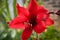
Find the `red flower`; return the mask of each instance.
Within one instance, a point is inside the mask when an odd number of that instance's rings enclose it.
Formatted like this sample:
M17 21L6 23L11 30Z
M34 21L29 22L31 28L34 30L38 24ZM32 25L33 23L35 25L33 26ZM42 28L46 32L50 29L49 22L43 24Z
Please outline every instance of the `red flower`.
M26 9L22 7L20 7L17 3L17 7L18 15L14 20L10 22L9 26L11 27L9 28L21 29L21 28L25 30L23 31L22 36L22 40L27 40L30 36L33 30L37 33L42 33L46 28L46 26L54 24L53 23L53 19L52 21L49 17L49 14L47 13L48 11L42 6L38 6L37 2L35 1L37 0L31 0L29 4L29 5L28 9Z

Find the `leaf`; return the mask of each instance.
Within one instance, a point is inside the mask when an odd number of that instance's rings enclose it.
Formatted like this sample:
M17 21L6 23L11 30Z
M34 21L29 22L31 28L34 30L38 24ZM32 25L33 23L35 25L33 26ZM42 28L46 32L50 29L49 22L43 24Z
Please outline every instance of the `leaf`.
M8 2L8 0L5 0L5 5L7 12L7 16L9 19L10 21L11 19L10 12Z
M0 20L5 28L8 29L8 25L3 15L0 16L1 20Z
M17 15L16 4L16 0L14 0L13 3L14 14L15 18Z

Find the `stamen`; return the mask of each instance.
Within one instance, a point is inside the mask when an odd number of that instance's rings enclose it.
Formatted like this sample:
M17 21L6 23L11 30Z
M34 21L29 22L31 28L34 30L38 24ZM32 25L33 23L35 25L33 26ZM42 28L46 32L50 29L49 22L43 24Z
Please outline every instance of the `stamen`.
M32 23L31 25L28 21L23 23L26 25L28 25L32 27Z

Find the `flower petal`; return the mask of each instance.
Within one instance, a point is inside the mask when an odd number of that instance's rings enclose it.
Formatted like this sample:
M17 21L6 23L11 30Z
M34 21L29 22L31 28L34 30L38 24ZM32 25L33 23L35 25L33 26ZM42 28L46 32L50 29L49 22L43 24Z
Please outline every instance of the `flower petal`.
M37 4L36 0L31 0L28 6L28 11L29 9L30 14L35 14L36 15L39 8L38 4Z
M25 26L24 22L27 21L27 17L26 19L23 15L20 16L15 18L9 23L9 27L12 28L18 29L23 28L24 29L26 25Z
M42 33L44 30L45 32L46 26L45 24L42 20L41 22L34 26L34 31L37 33Z
M39 6L39 9L37 13L38 13L37 16L36 21L39 22L48 18L49 16L49 14L47 12L49 11L42 6Z
M36 21L38 22L46 20L49 16L49 14L45 13L39 13L37 16Z
M9 25L10 28L19 29L25 29L25 25L22 23L18 23L20 24L12 24L14 25L10 24Z
M47 18L45 22L47 26L49 26L55 23L54 22L54 21L49 18L48 19Z
M41 5L40 7L39 5L39 12L42 13L47 13L49 11L45 8L43 8L45 7Z
M18 15L23 15L27 17L29 17L29 13L27 9L23 7L21 7L17 2L17 6L15 7L17 7Z
M30 36L32 33L32 29L33 28L29 27L25 29L22 34L22 40L27 40Z

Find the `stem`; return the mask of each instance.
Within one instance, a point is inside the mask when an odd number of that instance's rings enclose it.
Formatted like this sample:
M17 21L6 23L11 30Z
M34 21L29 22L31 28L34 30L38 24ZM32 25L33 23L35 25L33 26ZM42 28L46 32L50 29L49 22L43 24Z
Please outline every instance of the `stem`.
M38 36L37 40L40 40L40 34L38 34Z
M36 34L33 30L33 34L34 34L33 36L35 39L36 35Z

